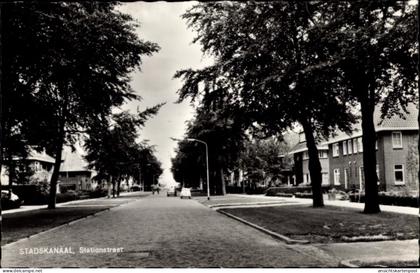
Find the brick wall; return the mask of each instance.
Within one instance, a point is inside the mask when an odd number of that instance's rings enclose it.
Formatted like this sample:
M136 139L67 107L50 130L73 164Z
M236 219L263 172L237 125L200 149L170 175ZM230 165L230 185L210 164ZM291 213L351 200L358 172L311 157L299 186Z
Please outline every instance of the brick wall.
M392 131L389 131L381 133L384 145L383 156L384 168L383 172L386 183L386 191L394 190L398 191L413 190L418 190L418 177L417 173L418 169L418 155L417 151L418 143L418 131L401 131L402 135L402 148L393 148L392 143ZM404 185L395 185L395 180L394 165L403 165L404 173Z

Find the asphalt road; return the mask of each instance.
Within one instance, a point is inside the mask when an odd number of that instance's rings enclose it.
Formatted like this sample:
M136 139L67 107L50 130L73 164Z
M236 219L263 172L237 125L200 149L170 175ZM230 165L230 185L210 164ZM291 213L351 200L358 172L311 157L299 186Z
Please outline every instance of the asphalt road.
M337 262L318 248L311 246L290 246L243 224L218 213L193 200L182 200L176 197L167 197L162 193L158 195L154 195L121 205L96 216L77 221L73 224L60 227L54 230L39 234L34 237L2 247L1 267L167 267L171 268L178 267L336 267ZM95 251L106 251L106 253L84 253L83 251L91 248ZM35 254L42 251L55 253Z

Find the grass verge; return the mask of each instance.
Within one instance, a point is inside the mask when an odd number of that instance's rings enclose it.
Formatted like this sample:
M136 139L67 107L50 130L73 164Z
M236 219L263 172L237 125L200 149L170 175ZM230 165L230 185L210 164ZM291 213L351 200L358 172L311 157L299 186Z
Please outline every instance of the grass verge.
M2 237L1 244L2 246L18 240L50 229L63 224L91 215L109 208L109 207L90 206L88 207L58 207L52 210L46 209L36 210L2 215Z
M413 239L418 238L418 230L419 226L417 217L413 215L409 215L386 212L382 212L378 214L364 214L356 209L331 206L327 206L323 208L313 208L306 205L293 205L289 206L265 207L221 209L221 210L229 213L274 232L284 235L292 239L303 240L307 240L313 243L329 243L385 240L396 240Z

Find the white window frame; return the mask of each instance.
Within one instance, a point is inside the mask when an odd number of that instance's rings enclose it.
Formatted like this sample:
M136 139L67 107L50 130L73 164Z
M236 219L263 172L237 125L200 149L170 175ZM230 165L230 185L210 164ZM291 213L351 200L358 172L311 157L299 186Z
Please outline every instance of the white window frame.
M355 155L358 151L357 138L353 138L355 139L352 139L353 145L353 152Z
M394 184L397 185L405 185L405 175L404 164L397 164L395 165L394 166ZM397 166L401 166L402 168L398 170L399 171L403 172L402 173L402 179L404 180L400 181L397 181L395 177L396 171L397 171L396 167Z
M328 152L323 150L320 150L319 153L319 158L325 158L323 159L328 158Z
M347 139L347 143L348 151L347 151L349 155L352 154L352 149L353 151L352 146L352 141L350 138L348 141Z
M344 168L344 185L345 189L348 189L348 184L349 172L349 168Z
M403 148L402 141L403 141L402 138L402 133L399 131L395 131L397 132L392 132L391 136L392 138L392 145L393 149L399 149ZM399 135L399 139L400 143L398 144L396 144L394 140L395 140L394 135Z
M334 185L340 185L340 170L341 169L338 168L334 169L333 173L334 175Z
M343 141L342 143L343 149L343 155L347 155L348 151L347 146L347 141Z
M364 188L363 187L364 173L364 168L363 166L359 166L358 170L359 174L359 181L360 189Z
M363 152L363 142L362 137L358 137L357 140L358 153L359 152Z
M339 155L339 143L333 143L332 146L333 157L338 157Z
M329 173L327 172L323 172L321 173L322 177L321 175L322 179L322 185L329 185Z

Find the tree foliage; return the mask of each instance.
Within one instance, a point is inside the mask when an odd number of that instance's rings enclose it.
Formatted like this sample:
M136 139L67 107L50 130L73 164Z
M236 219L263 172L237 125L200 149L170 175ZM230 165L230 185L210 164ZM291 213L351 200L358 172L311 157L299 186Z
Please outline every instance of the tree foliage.
M317 70L306 72L304 68L318 63L322 56L317 54L308 38L307 32L311 25L311 19L315 16L315 12L308 9L308 2L287 2L249 3L223 2L196 5L183 16L198 33L194 42L200 43L204 52L215 56L215 65L199 70L188 69L177 72L176 77L183 77L184 85L179 92L180 99L201 97L218 97L220 92L209 92L221 89L228 90L229 104L241 109L248 119L248 124L252 131L261 132L268 136L278 134L296 122L301 123L305 131L310 157L310 169L314 200L314 206L322 206L321 179L321 169L314 134L327 136L337 128L348 131L355 117L347 110L350 106L343 98L342 78L336 76L336 70ZM200 90L200 84L205 86Z
M308 35L313 42L316 50L327 57L324 61L306 69L306 71L322 71L326 69L332 69L337 71L347 85L344 98L349 101L355 101L360 104L362 117L364 174L366 182L366 200L364 212L369 213L379 213L378 193L376 172L375 127L373 116L375 105L381 105L382 117L391 116L395 114L403 115L409 103L417 102L418 76L418 44L416 31L418 23L418 16L415 5L402 1L340 1L342 2L321 3L316 7L317 11L313 27L308 31Z
M222 194L226 194L225 177L226 173L231 170L236 166L239 156L240 151L243 146L244 137L243 125L239 119L235 119L231 116L229 111L225 111L226 108L218 108L208 109L204 107L200 107L197 111L196 116L188 125L185 140L180 143L177 152L177 156L172 159L172 170L175 180L179 182L184 182L185 185L198 186L201 177L205 181L206 160L205 155L205 147L202 143L190 142L186 139L192 138L207 142L209 154L210 186L212 193Z
M134 31L136 26L131 17L114 10L115 3L84 2L24 3L7 3L2 6L3 18L3 84L2 89L7 91L4 96L4 115L6 123L3 138L7 139L11 128L16 128L26 143L35 144L47 147L56 159L52 176L49 208L55 208L55 192L61 160L62 148L64 144L71 144L75 142L79 133L83 132L96 122L97 117L104 119L111 114L111 109L122 104L125 100L138 98L130 87L130 73L140 66L144 55L150 55L159 49L155 43L139 40Z

